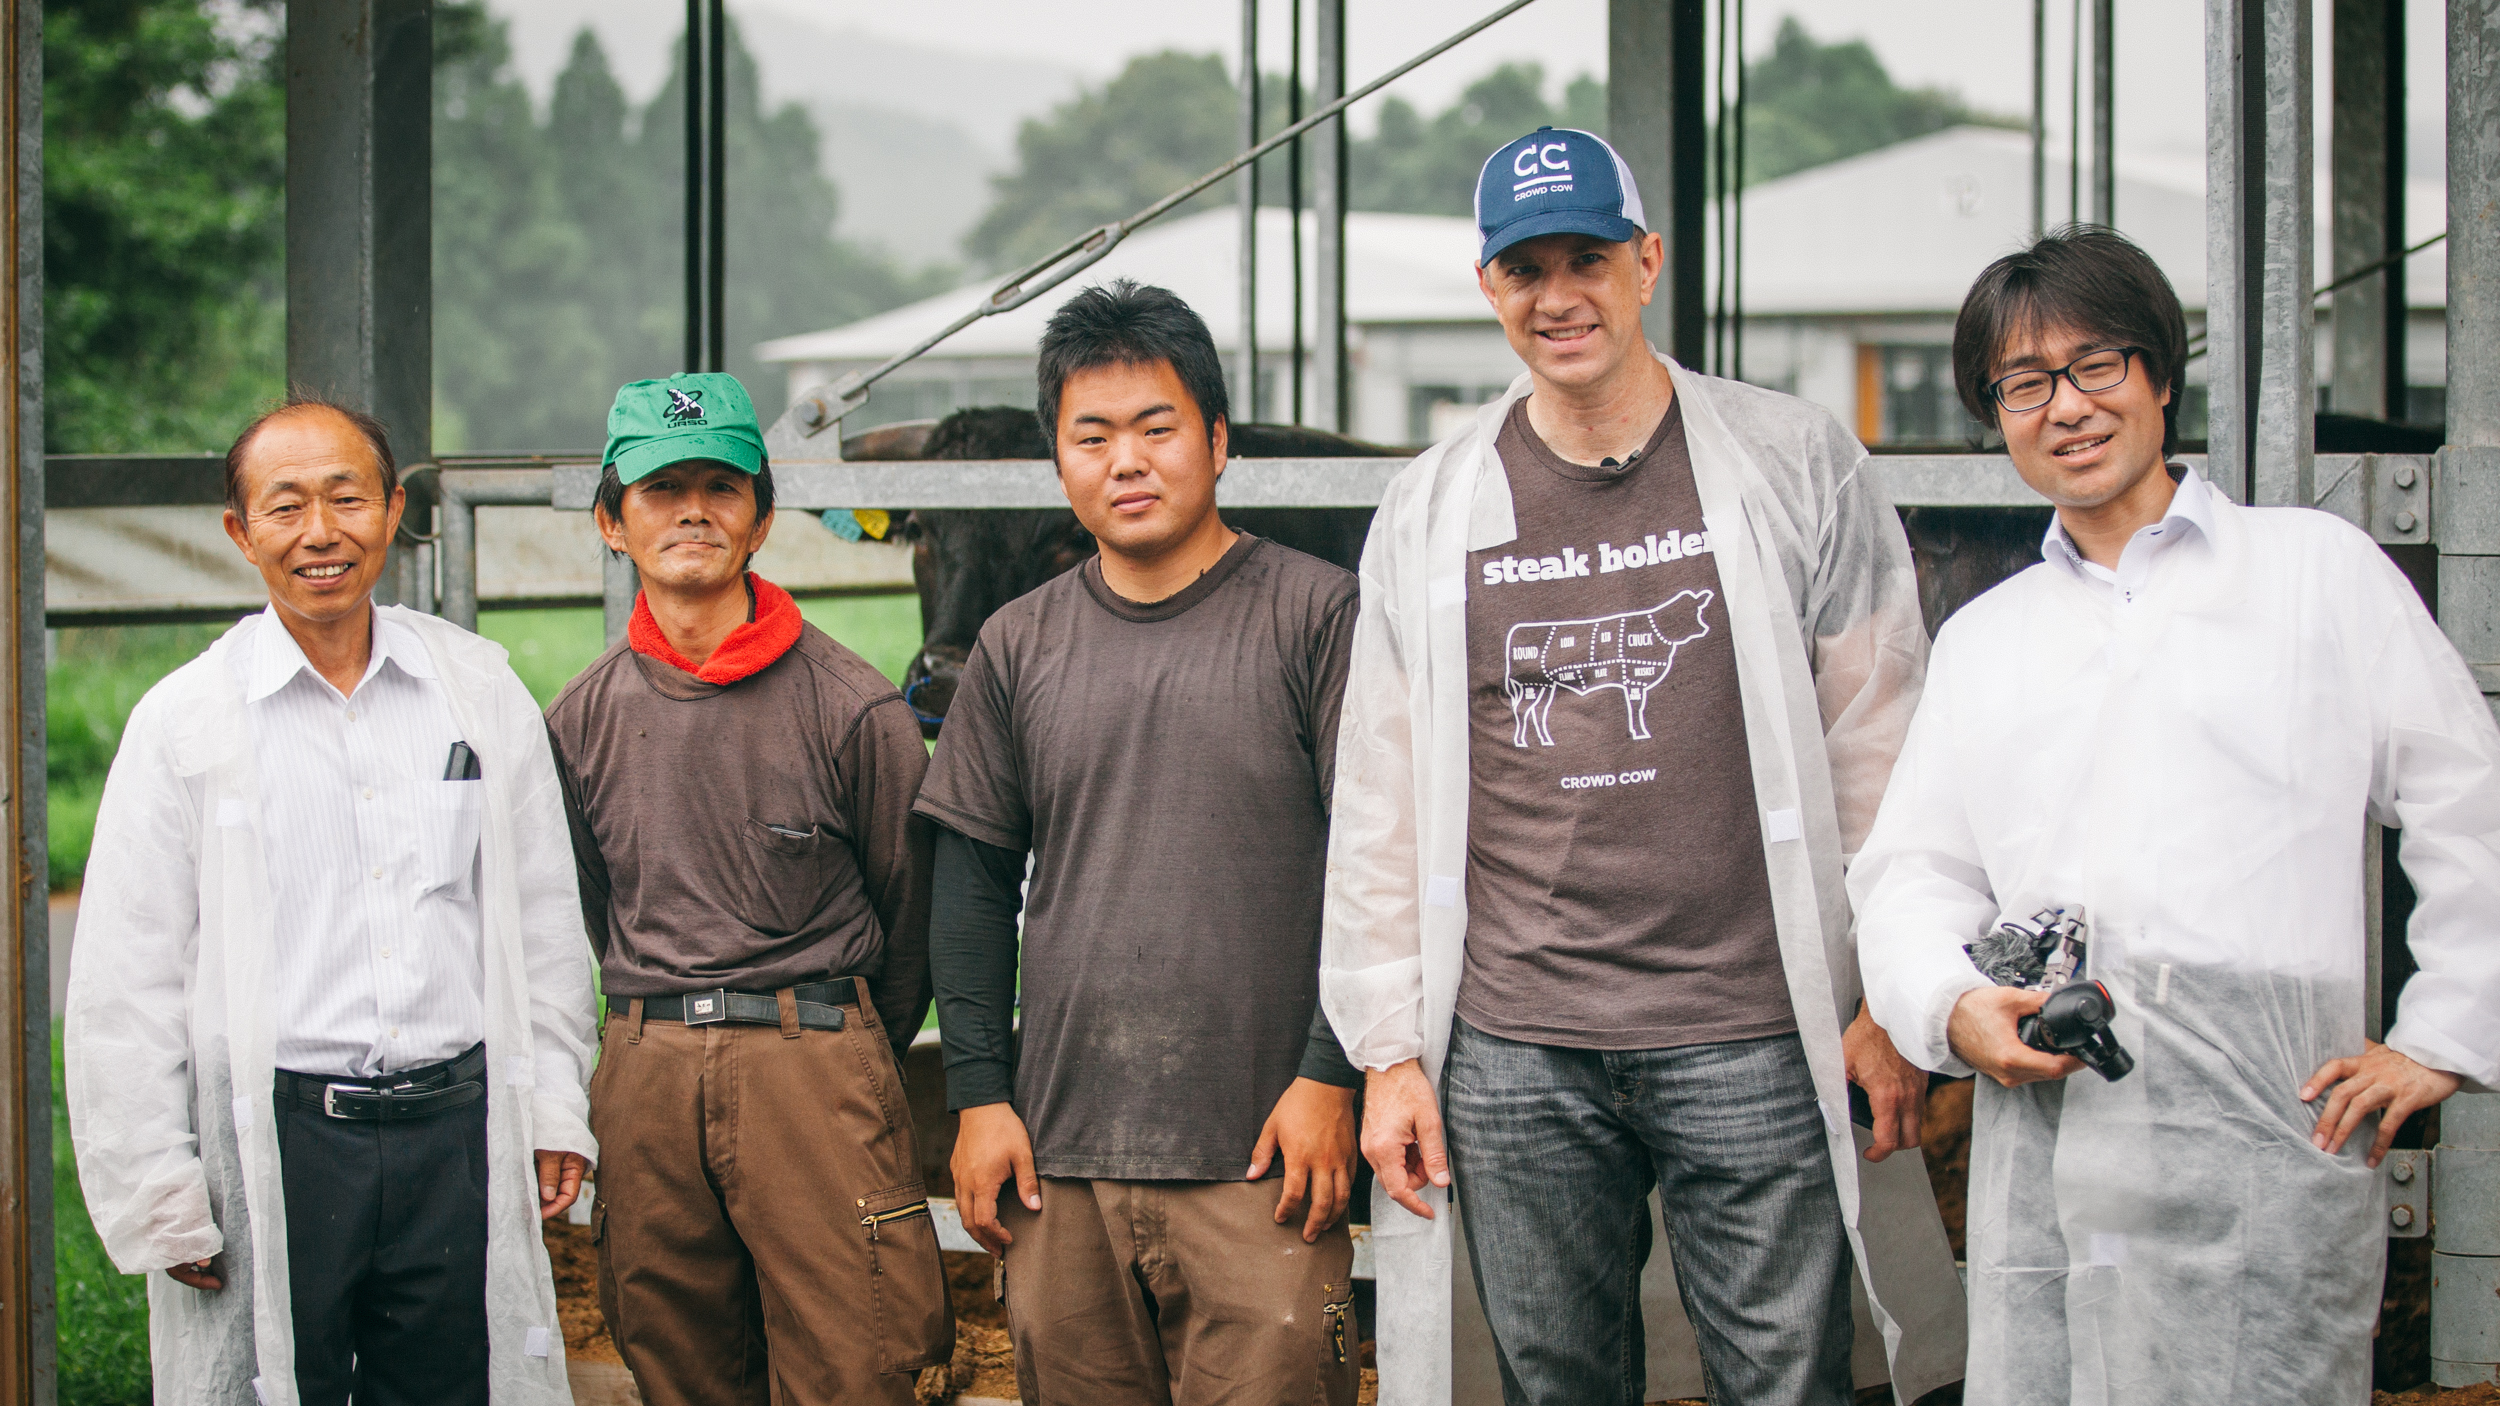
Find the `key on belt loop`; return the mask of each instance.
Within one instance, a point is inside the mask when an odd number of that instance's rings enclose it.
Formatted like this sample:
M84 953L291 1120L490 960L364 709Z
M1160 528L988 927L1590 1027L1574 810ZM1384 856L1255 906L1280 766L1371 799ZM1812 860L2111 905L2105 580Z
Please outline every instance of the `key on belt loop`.
M707 992L688 994L682 998L683 1023L689 1027L724 1022L728 1014L728 993L725 988Z

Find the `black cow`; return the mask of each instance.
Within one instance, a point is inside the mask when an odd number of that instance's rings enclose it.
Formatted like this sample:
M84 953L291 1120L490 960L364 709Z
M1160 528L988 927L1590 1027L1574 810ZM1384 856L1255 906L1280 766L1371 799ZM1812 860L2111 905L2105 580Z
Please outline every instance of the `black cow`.
M924 644L906 670L905 693L928 735L934 736L949 707L961 669L982 625L995 610L1082 562L1096 551L1094 542L1070 509L916 510L902 517L900 532L913 551L913 570L921 604ZM1051 451L1032 411L1005 406L960 410L942 420L884 427L845 443L846 458L956 460L1049 458ZM1352 570L1356 565L1374 511L1367 508L1226 509L1226 523ZM1395 456L1400 451L1305 428L1245 422L1230 429L1230 452L1236 456L1276 458Z

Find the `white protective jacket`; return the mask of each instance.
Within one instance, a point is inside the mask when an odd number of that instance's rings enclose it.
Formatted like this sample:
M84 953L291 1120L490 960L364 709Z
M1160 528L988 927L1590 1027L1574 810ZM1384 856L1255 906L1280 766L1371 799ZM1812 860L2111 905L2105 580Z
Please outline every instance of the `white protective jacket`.
M2209 494L2210 534L2164 547L2128 601L2059 562L2039 563L1966 606L1940 632L1924 698L1873 831L1849 873L1870 1008L1907 1057L1933 1070L1969 1072L1946 1044L1946 1020L1961 994L1986 985L1962 949L2001 920L2080 903L2089 926L2089 969L2116 997L2114 1032L2138 1063L2115 1084L2090 1073L2012 1090L1978 1081L1968 1205L1973 1401L2366 1403L2385 1231L2379 1177L2362 1163L2370 1123L2335 1157L2314 1149L2299 1087L2327 1059L2361 1053L2366 1033L2366 819L2401 827L2400 858L2418 896L2407 934L2419 971L2404 987L2388 1045L2481 1086L2500 1082L2500 731L2470 675L2405 578L2364 534L2322 511L2238 506Z
M1872 817L1918 696L1927 646L1910 555L1892 506L1868 479L1866 451L1825 411L1792 397L1696 374L1670 362L1694 474L1728 608L1781 950L1800 1032L1823 1108L1834 1175L1872 1315L1903 1401L1960 1378L1964 1344L1961 1292L1922 1160L1914 1153L1865 1164L1850 1125L1840 1035L1860 1000L1842 866ZM1334 793L1322 947L1322 1001L1353 1062L1374 1070L1419 1057L1437 1087L1463 963L1469 777L1465 555L1515 538L1509 482L1493 450L1502 420L1531 387L1524 374L1466 429L1428 450L1391 482L1366 544ZM1376 1191L1372 1212L1381 1322L1378 1337L1384 1406L1439 1406L1451 1398L1453 1244L1445 1192L1426 1190L1437 1216L1427 1223ZM1654 1342L1691 1341L1672 1294L1646 1293Z
M156 1400L195 1406L292 1406L296 1401L285 1216L273 1110L271 867L257 824L256 769L242 687L252 631L281 627L256 615L150 690L133 712L107 781L82 895L65 1019L67 1105L86 1203L108 1253L124 1273L147 1273ZM453 713L480 759L484 786L479 810L490 1160L487 1287L491 1399L500 1406L571 1401L548 1261L539 1231L534 1148L597 1155L586 1121L594 991L570 842L542 716L498 646L429 615L385 607L425 643ZM224 1252L227 1288L196 1292L157 1271Z

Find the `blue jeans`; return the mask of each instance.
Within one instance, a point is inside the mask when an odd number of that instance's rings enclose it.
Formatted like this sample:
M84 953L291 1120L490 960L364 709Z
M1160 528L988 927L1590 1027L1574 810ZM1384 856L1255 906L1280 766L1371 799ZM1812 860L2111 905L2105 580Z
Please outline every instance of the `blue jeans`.
M1698 1340L1710 1401L1735 1406L1847 1406L1851 1399L1850 1255L1808 1064L1796 1035L1648 1051L1595 1051L1526 1044L1487 1034L1456 1020L1443 1088L1455 1191L1509 1406L1637 1406L1645 1400L1646 1362L1638 1283L1651 1246L1647 1194L1659 1187L1678 1284Z

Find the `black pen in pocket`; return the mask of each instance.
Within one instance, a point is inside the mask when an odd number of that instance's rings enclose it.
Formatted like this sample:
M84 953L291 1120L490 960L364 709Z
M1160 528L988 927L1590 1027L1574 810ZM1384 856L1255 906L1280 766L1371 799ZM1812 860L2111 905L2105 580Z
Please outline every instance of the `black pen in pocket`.
M482 775L477 755L466 741L455 741L450 747L443 779L449 781L479 780Z

